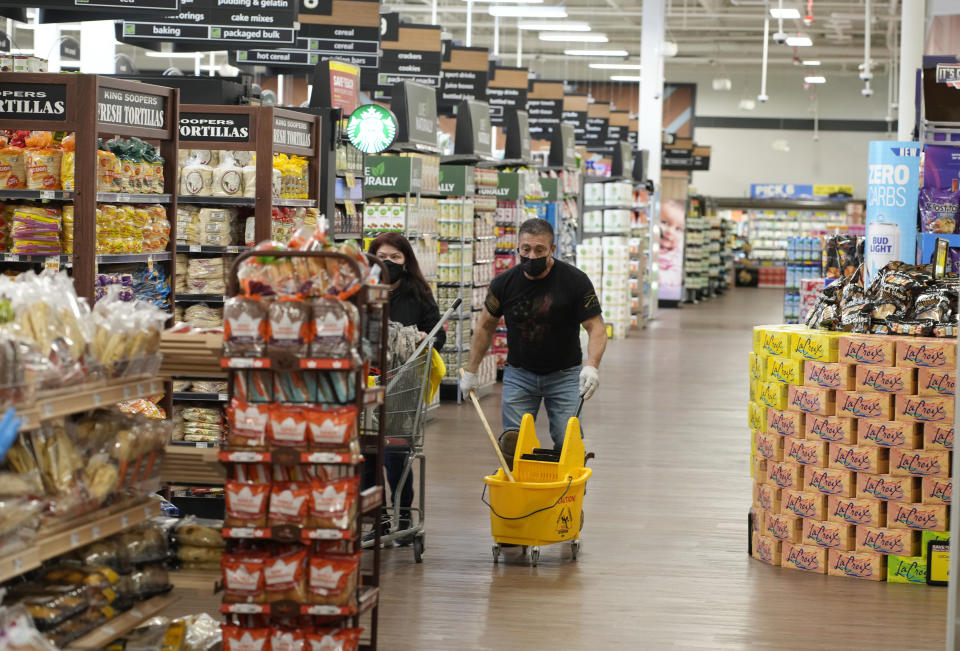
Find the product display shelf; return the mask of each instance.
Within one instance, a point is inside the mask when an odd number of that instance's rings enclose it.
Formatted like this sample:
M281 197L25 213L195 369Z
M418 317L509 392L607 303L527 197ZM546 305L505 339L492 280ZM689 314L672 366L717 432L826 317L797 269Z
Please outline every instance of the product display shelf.
M821 268L823 239L816 237L789 237L787 243L786 271L783 315L785 323L799 323L801 315L801 285L803 280L821 278L823 273Z
M72 133L75 137L74 190L7 190L0 194L0 200L72 202L74 211L73 240L73 255L68 259L58 256L29 256L25 259L3 258L0 263L51 263L54 267L69 266L78 295L93 304L98 266L110 262L145 263L149 260L141 254L132 254L116 259L96 255L98 203L151 203L165 206L171 232L166 257L156 253L152 261L160 263L171 284L171 305L173 296L176 197L171 191L177 180L179 90L96 75L69 75L38 73L0 73L0 82L15 87L40 84L50 96L64 97L63 102L51 103L56 110L50 113L23 113L16 119L0 119L0 129L49 131ZM139 138L156 146L164 160L164 193L148 194L98 192L98 168L97 139L114 137Z
M36 540L32 546L20 551L0 556L0 582L4 582L38 567L45 561L60 556L89 543L98 541L142 523L161 514L160 503L157 499L138 499L133 501L102 508L95 513L89 513L40 529Z
M365 155L347 141L343 135L344 131L341 127L336 147L335 156L334 203L331 227L335 239L361 239L363 226L363 204L364 200L363 187L365 180Z
M313 528L302 520L271 527L239 526L228 520L223 529L227 554L245 549L246 540L260 540L263 544L278 543L277 554L295 544L297 553L305 552L312 558L323 553L316 540L338 543L342 552L369 554L372 558L360 563L352 604L312 604L288 599L266 603L253 603L229 598L230 584L226 583L221 611L232 625L247 627L252 624L246 615L260 615L265 617L316 616L313 625L363 627L365 641L359 648L369 651L375 651L378 645L378 622L381 550L380 542L384 497L383 477L384 435L387 416L384 385L369 387L367 373L371 368L386 369L389 301L385 285L373 284L368 280L349 300L356 305L360 319L357 330L363 341L356 343L356 353L364 356L360 364L341 359L331 359L324 363L317 359L301 359L287 354L251 359L249 364L237 363L238 357L223 357L222 365L228 370L231 398L237 387L237 374L253 368L259 373L284 373L298 369L334 369L351 372L356 397L344 403L356 405L358 411L354 423L363 457L355 454L299 451L288 449L258 450L224 447L216 455L225 468L228 480L246 476L245 466L259 467L266 462L275 466L324 466L332 477L359 479L362 475L361 460L372 467L375 484L359 494L357 508L338 529ZM352 257L333 251L286 251L286 257L321 258L349 265L360 275L360 266ZM232 297L240 291L236 272L242 262L255 254L249 251L236 259L228 280L227 294ZM310 403L302 408L325 414L327 407ZM380 266L381 277L386 274L385 265L368 255L369 264ZM307 566L300 566L305 587L312 573ZM423 540L420 536L414 546L418 561L423 550ZM369 548L360 541L369 537ZM331 484L322 493L336 489ZM231 487L227 483L228 505ZM239 503L249 504L239 495Z
M434 290L439 279L438 255L439 201L435 196L439 193L439 155L411 152L398 154L369 155L365 157L366 178L363 188L364 205L363 220L363 238L374 238L382 232L397 232L403 234L411 243L425 278Z
M654 221L651 217L652 213L652 196L645 184L635 182L633 188L634 201L632 209L631 226L631 257L635 257L638 264L635 270L631 267L631 291L639 299L639 305L635 305L631 297L631 325L645 327L654 314L651 304L656 293L655 288L654 239L653 235ZM635 281L636 287L632 286Z
M66 651L81 651L106 648L107 644L125 635L148 620L160 614L179 600L180 597L175 590L165 594L159 595L137 604L129 610L115 617L92 631L68 644L65 648Z

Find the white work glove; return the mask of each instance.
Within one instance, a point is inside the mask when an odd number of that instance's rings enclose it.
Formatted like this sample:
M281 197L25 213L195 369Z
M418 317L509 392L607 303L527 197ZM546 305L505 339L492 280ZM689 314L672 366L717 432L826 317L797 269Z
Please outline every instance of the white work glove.
M460 390L464 399L468 399L471 391L475 391L480 388L480 384L477 375L465 369L461 369L462 372L460 380Z
M586 400L590 399L594 394L600 385L598 369L594 366L584 365L579 376L579 391L581 396Z

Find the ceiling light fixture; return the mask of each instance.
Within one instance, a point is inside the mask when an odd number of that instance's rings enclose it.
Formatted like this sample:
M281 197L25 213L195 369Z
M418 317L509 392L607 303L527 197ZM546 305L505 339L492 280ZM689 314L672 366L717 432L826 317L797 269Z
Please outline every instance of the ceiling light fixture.
M586 56L609 57L625 57L629 55L628 50L601 50L579 49L568 49L563 51L566 56Z
M489 3L493 4L498 3L523 4L542 4L544 0L473 0L473 2L480 3ZM469 2L472 0L462 0L465 2Z
M489 15L497 17L534 18L566 18L567 15L565 7L547 6L528 7L522 6L510 6L494 5L489 7L488 11Z
M787 37L786 41L786 45L793 47L808 47L813 45L812 40L808 36L804 36L793 36Z
M822 84L826 82L825 77L821 76L804 76L804 82L808 84Z
M559 21L545 22L528 21L519 23L519 30L542 31L591 32L591 26L587 22L571 21Z
M590 63L588 68L595 69L622 70L641 70L642 68L641 64L619 63Z
M804 66L820 66L822 61L818 60L803 60L803 62L802 62Z
M638 82L642 81L642 77L637 75L611 75L609 79L612 81L625 82Z
M600 33L590 33L560 32L548 31L539 34L539 40L544 41L573 41L597 43L605 43L609 40L606 34Z
M770 8L770 17L781 19L800 19L801 17L800 12L795 8L779 8L774 7Z

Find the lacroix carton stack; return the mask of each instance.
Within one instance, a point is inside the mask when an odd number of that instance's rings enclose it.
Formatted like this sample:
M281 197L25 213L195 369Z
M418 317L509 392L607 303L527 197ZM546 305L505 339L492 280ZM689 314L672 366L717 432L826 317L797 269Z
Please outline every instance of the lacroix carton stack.
M913 582L926 562L921 544L922 532L946 532L952 491L949 459L953 444L955 369L955 344L950 340L837 333L762 325L754 330L754 349L750 361L753 403L750 408L756 535L753 542L764 544L767 563L779 556L781 567L864 579Z

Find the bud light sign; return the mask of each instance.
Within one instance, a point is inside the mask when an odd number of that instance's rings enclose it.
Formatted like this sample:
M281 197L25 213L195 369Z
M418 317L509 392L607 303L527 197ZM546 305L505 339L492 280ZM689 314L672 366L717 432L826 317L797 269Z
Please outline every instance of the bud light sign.
M920 144L912 142L874 141L870 143L866 208L865 282L869 283L880 269L893 260L914 263L917 232L916 221L919 186Z

